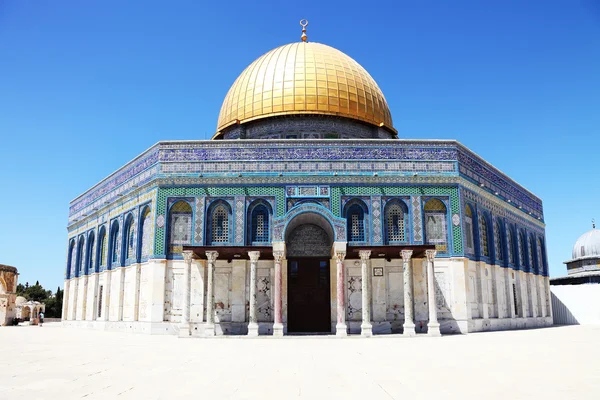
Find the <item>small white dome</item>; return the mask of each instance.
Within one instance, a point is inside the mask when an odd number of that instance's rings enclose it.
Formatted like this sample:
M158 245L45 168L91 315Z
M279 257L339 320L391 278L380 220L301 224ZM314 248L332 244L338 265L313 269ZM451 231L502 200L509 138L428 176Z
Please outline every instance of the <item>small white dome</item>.
M582 258L599 257L600 259L600 230L596 229L592 229L586 233L581 236L576 242L573 248L572 255L573 260Z

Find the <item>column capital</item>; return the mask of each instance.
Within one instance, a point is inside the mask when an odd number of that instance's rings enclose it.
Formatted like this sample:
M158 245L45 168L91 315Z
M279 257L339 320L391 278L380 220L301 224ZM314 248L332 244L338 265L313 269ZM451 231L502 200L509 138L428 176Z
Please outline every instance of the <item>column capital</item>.
M365 261L369 259L371 254L371 250L360 250L359 252L359 256L361 260Z
M191 264L194 254L194 252L189 250L186 250L182 252L182 253L184 260L188 265Z
M256 263L259 259L260 255L260 251L249 251L248 254L249 257L251 262L254 263Z
M206 256L209 262L210 263L214 263L217 259L219 255L220 254L216 251L206 251Z
M435 250L426 250L426 254L427 260L432 263L437 253L437 251Z
M346 256L346 251L338 250L336 250L335 253L335 258L336 258L338 262L343 262Z
M285 255L285 252L280 250L276 250L278 251L273 251L273 257L276 263L281 263Z
M411 260L413 252L413 250L402 250L400 253L401 256L404 262L407 262Z

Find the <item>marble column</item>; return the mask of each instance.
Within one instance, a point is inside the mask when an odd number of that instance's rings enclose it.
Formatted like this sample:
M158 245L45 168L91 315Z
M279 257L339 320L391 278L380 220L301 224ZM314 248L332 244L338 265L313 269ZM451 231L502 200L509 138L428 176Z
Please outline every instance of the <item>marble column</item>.
M273 336L283 337L282 307L282 264L284 256L284 251L273 251L273 255L275 264L275 279L274 302L274 315Z
M249 306L249 315L248 336L255 337L259 335L258 329L257 314L257 268L257 263L260 256L260 251L250 251L248 253L250 260L251 265L250 274L250 283Z
M440 329L440 325L437 318L437 309L434 269L434 261L436 253L436 250L426 250L427 266L428 307L429 315L428 332L428 336L441 336Z
M336 336L347 336L346 313L346 308L345 299L346 295L345 288L345 276L344 265L343 263L346 255L346 251L336 250L335 253L337 277L337 313Z
M110 316L110 305L111 297L112 275L112 270L108 269L107 271L106 269L105 280L105 285L104 290L106 294L105 295L105 302L103 306L105 309L104 313L103 318L104 321L108 321Z
M207 313L205 327L204 332L206 336L215 336L214 311L214 274L215 264L218 257L219 253L215 251L206 251L206 254L208 262L208 269L206 307Z
M405 318L403 326L403 336L416 336L413 312L413 290L412 267L412 262L411 260L413 252L412 250L402 250L401 254L403 261L404 292L404 316Z
M191 276L191 265L194 252L187 250L182 252L183 257L185 262L184 269L183 277L182 304L182 319L180 325L180 330L179 335L183 337L190 336L191 332L190 327L190 304L191 282L190 278Z
M359 254L361 261L362 271L362 313L361 336L366 337L372 337L372 332L371 315L370 311L371 305L371 298L370 271L368 263L371 254L371 250L360 250Z

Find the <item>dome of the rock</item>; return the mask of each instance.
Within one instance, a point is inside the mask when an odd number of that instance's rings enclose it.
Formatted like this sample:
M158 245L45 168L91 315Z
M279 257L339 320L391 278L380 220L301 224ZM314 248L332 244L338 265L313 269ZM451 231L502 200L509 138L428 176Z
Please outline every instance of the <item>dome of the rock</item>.
M216 139L223 130L232 125L275 116L294 115L330 115L358 120L368 124L393 130L392 119L385 97L375 81L364 68L353 59L339 50L323 44L311 42L298 42L281 46L270 51L257 59L247 67L235 81L229 90L223 102L218 120Z

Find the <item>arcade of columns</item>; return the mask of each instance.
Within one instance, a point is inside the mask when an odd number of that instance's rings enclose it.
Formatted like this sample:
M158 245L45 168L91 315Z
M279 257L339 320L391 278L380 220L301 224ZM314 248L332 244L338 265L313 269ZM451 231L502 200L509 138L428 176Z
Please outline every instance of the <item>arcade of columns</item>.
M403 326L403 336L415 336L412 263L413 250L402 250L400 254L403 261L404 291L404 310L405 320ZM336 336L347 336L344 262L346 251L335 250L337 281L337 313ZM440 325L437 320L436 299L436 293L434 285L434 260L437 250L426 250L427 266L426 272L427 278L428 308L429 313L428 336L440 336ZM282 263L285 255L284 251L273 251L275 266L274 315L273 336L283 336L282 299ZM185 263L183 278L184 280L182 321L180 325L180 336L191 336L190 312L191 294L191 268L194 252L188 250L183 252ZM214 303L214 276L215 264L219 254L215 251L206 251L208 273L207 282L206 298L211 300L207 301L206 311L205 336L215 336ZM248 255L250 259L250 298L248 336L258 337L257 302L256 284L257 278L257 265L260 255L260 251L249 251ZM371 304L370 270L367 265L371 254L371 250L359 250L362 269L362 304L367 305ZM366 305L362 311L361 336L368 337L373 336L370 314L370 307Z

